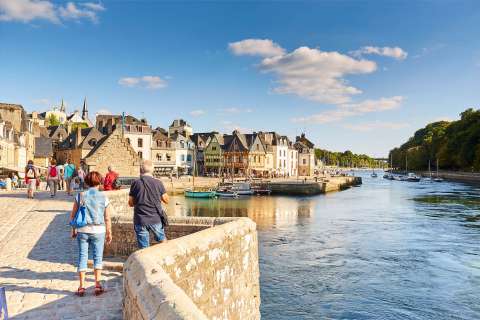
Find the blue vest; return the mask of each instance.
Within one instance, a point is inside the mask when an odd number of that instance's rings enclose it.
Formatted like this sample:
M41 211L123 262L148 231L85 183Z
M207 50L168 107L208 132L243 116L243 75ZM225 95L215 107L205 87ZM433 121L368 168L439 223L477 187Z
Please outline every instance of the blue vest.
M84 192L83 193L83 199L86 210L86 220L88 225L104 225L105 223L104 215L107 202L107 199L104 193L95 188L91 188Z

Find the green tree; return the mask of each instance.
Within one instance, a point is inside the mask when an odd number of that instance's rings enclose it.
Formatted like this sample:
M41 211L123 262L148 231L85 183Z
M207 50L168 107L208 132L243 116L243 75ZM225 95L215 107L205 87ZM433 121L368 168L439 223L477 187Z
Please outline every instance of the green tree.
M58 118L55 114L50 114L47 119L48 126L59 126L61 124Z

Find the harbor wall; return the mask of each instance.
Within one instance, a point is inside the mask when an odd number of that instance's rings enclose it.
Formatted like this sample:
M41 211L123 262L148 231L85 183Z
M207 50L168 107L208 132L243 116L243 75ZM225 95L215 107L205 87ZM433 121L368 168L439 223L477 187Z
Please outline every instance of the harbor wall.
M471 172L451 171L439 171L439 176L444 179L447 180L451 181L468 183L475 184L480 184L480 173ZM424 177L429 177L430 173L427 171L423 171L418 173ZM436 172L432 172L432 176L436 177Z
M317 181L307 180L276 182L268 183L272 191L272 194L285 195L314 195L337 191L343 190L352 186L362 184L362 180L361 177L344 176L340 177L335 177L319 179Z
M260 293L257 232L255 223L248 218L198 217L169 217L169 226L165 228L168 241L138 251L133 225L133 211L126 203L128 196L128 190L119 190L106 193L115 212L112 215L113 242L105 247L105 257L125 258L129 256L123 267L124 287L124 320L149 319L260 319ZM151 244L155 243L151 237Z
M212 227L157 245L137 251L130 256L124 266L124 319L260 319L260 301L257 232L255 223L247 218L238 218L233 221Z

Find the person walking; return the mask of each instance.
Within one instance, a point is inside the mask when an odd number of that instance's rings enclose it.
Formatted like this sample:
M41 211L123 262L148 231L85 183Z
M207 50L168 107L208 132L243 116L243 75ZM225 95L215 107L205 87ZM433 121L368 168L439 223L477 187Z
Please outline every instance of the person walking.
M168 223L167 217L162 207L162 202L168 205L169 198L162 182L152 176L153 166L151 161L146 160L141 164L140 171L141 177L134 181L131 186L129 194L129 206L134 208L134 228L137 240L138 247L141 249L149 247L150 232L154 235L155 241L160 242L167 241L164 228Z
M82 190L84 189L84 183L85 177L87 173L86 166L83 160L81 160L80 165L77 171L79 180L79 189Z
M109 191L117 189L116 186L116 181L119 175L114 170L113 166L109 165L111 166L108 166L108 171L105 177L104 181L104 185L103 190L105 191Z
M109 205L109 201L104 192L99 191L99 186L101 185L102 177L100 173L92 170L85 178L85 182L89 189L79 193L75 200L69 220L73 220L80 205L85 207L87 226L77 229L72 228L71 237L77 239L79 253L78 254L78 263L79 287L76 294L83 297L85 293L85 277L87 269L87 265L89 246L92 250L94 267L95 289L95 295L100 295L106 291L101 284L101 275L103 264L103 253L105 241L108 245L112 241L111 222L111 210Z
M68 195L72 195L71 184L71 182L74 176L75 170L76 169L74 164L73 163L72 164L70 159L67 159L67 161L64 167L64 177L66 190Z
M59 172L59 179L58 190L65 190L64 185L64 166L62 165L58 165L57 163L57 169Z
M52 199L54 196L55 198L58 188L59 177L60 173L56 165L56 160L52 159L49 168L48 166L47 177L47 183L49 187Z
M27 165L25 169L25 176L27 187L27 194L28 198L33 199L34 197L34 193L36 188L37 180L37 172L35 168L32 160L29 160Z

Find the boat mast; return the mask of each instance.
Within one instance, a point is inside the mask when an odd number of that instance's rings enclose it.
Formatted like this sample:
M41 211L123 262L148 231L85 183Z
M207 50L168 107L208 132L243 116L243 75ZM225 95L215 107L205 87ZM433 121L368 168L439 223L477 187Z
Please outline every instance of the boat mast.
M429 159L428 163L428 167L430 179L432 178L431 165L431 160Z

